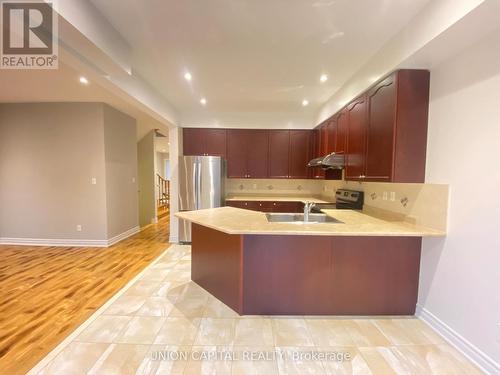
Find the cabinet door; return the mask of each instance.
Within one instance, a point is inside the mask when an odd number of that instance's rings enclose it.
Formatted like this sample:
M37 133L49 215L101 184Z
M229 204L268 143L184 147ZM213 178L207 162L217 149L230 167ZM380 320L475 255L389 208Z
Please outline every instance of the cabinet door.
M330 119L327 126L327 152L325 153L329 154L336 151L336 147L337 129L337 118L335 117L331 119Z
M286 130L271 130L269 133L269 178L288 178L290 174L289 171L290 143L290 131Z
M226 157L226 129L204 129L204 134L205 154L211 156L217 156Z
M366 96L364 95L352 102L348 107L348 127L347 148L346 179L364 179L365 157L365 145L366 139L365 135L367 126L367 103Z
M326 156L328 153L328 136L329 138L328 129L328 122L323 124L320 128L320 144L321 142L320 149L320 156Z
M337 134L336 139L335 152L342 153L346 154L346 144L348 125L347 109L343 109L339 114L336 119L337 125Z
M395 75L391 75L372 89L368 94L369 116L368 125L366 133L366 179L373 181L390 181L393 174L394 136L396 117L396 92Z
M291 178L304 179L308 177L309 169L306 164L312 159L311 146L311 136L312 132L309 130L290 130L290 138L289 171L289 177Z
M298 213L303 212L303 203L299 202L287 202L279 201L277 202L273 202L273 212L282 213Z
M269 132L266 130L247 130L245 140L246 152L247 174L248 178L267 178L268 176L269 143Z
M317 158L324 155L321 155L321 129L318 127L313 130L313 158ZM321 179L325 177L325 175L324 170L318 167L312 167L314 168L310 168L311 172L311 178L317 179Z
M245 178L248 176L246 163L247 155L247 130L231 129L233 130L227 130L227 178Z
M239 201L227 200L226 202L226 206L230 207L241 208L246 208L247 205L245 201Z
M262 202L258 201L248 201L244 203L246 204L246 206L245 208L249 210L258 211L262 211Z
M187 128L183 128L183 155L190 156L201 156L205 154L204 145L204 136L203 131L206 129Z

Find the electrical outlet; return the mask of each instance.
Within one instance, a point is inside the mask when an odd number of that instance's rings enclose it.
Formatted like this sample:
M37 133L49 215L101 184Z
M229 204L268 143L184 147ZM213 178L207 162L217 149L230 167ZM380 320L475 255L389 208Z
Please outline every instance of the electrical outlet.
M384 191L383 194L383 200L386 201L388 200L388 192Z
M390 201L393 201L393 203L396 199L396 193L394 192L390 192Z
M97 183L97 180L94 176L91 180L91 184L94 185L98 184Z
M76 225L76 231L81 232L82 230L82 225Z
M136 181L135 177L132 178L132 183L135 183Z

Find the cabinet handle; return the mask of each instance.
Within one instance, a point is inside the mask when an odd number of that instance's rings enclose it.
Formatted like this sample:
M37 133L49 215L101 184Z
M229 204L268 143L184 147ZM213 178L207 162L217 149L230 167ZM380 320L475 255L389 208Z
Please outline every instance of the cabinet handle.
M274 206L278 205L276 204L278 203L273 203Z

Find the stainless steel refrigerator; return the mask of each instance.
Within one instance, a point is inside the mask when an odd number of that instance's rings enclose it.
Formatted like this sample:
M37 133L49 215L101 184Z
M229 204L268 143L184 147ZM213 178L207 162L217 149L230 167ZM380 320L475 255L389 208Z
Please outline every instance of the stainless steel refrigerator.
M224 205L225 160L223 158L214 156L181 156L179 162L179 211L188 211L220 207ZM179 241L182 243L191 243L191 224L183 220L179 220Z

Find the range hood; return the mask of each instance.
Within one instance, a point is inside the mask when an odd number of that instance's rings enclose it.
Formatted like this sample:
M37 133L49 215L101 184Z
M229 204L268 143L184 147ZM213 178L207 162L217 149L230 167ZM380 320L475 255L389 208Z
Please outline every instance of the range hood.
M345 163L344 154L334 152L322 157L316 158L310 161L307 165L309 167L320 167L324 169L343 169Z

